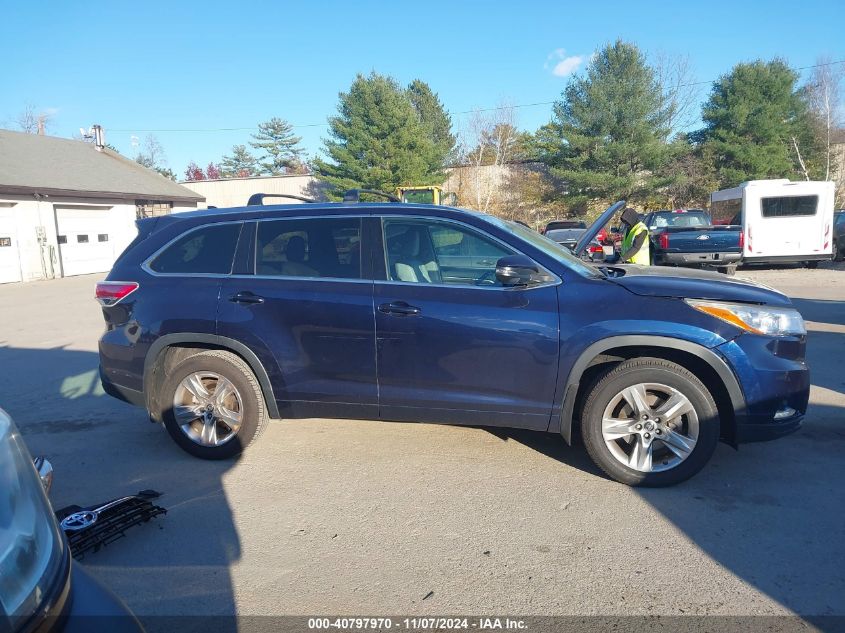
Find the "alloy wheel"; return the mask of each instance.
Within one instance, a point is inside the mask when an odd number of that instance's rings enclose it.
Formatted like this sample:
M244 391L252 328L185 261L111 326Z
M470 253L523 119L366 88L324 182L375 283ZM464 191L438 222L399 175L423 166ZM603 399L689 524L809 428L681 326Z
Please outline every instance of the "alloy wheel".
M241 425L243 413L243 401L239 392L232 382L218 373L204 371L191 373L179 383L174 395L173 404L173 413L177 423L184 434L194 442L202 446L221 446L236 436Z
M675 388L659 383L640 383L625 388L610 400L603 413L601 429L606 446L617 461L629 468L642 472L658 472L672 469L689 457L695 448L699 435L699 419L689 398Z

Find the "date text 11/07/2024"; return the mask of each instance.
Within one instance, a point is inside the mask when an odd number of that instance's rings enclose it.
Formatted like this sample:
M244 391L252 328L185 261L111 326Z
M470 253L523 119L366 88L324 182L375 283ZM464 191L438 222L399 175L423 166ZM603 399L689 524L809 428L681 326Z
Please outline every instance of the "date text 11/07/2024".
M414 617L397 619L372 617L345 617L331 618L308 618L308 630L338 630L342 631L373 630L379 631L394 629L408 631L441 630L527 630L527 623L520 619L493 617L463 618L459 617Z

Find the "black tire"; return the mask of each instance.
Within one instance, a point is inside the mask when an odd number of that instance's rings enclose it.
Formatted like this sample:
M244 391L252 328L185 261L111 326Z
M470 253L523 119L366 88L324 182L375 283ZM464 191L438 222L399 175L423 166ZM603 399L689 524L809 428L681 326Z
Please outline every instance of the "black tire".
M259 384L250 368L240 357L228 352L217 350L207 350L187 358L170 371L165 378L159 400L163 404L162 417L165 426L172 439L184 450L193 456L210 460L226 459L238 455L257 438L266 426L268 419L264 398ZM198 372L211 372L225 378L233 384L239 396L241 419L240 425L234 436L218 446L204 446L191 439L182 429L175 417L173 406L174 398L181 383L189 376Z
M737 268L737 264L731 264L729 265L723 266L718 269L720 272L728 276L734 276L736 272Z
M834 261L839 262L845 260L845 243L840 247L837 240L833 240L833 253Z
M714 453L720 434L720 425L717 406L710 392L698 378L682 366L663 359L645 357L626 360L598 378L591 388L582 411L581 420L581 433L588 453L596 465L614 480L632 486L660 487L673 485L692 477L704 467ZM658 383L675 389L687 398L698 418L698 438L692 451L677 465L667 470L656 472L644 472L624 465L613 454L604 439L602 432L602 420L606 407L627 388L642 383Z

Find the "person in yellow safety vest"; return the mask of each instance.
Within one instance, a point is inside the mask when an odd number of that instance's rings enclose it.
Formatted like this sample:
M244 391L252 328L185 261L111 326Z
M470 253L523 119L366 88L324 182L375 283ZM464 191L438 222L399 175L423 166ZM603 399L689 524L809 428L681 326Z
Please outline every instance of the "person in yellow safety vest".
M631 263L639 265L650 265L650 247L648 227L640 221L639 216L633 208L627 207L621 215L624 236L621 248L620 261L624 263Z

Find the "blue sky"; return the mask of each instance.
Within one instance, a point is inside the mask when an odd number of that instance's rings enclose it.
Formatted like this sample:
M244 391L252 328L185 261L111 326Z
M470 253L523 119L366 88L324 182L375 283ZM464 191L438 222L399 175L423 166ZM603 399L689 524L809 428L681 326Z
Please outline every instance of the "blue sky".
M49 2L0 0L0 122L10 123L27 104L54 114L50 134L68 137L95 122L104 125L108 141L126 155L134 156L133 135L142 141L151 129L164 147L170 167L181 176L188 162L216 162L236 143L248 143L250 130L177 132L168 130L252 128L260 121L279 115L297 126L309 154L319 152L327 117L335 113L338 91L346 90L357 72L379 71L406 83L417 77L429 83L452 113L456 128L466 124L467 116L456 113L501 103L526 104L556 100L572 72L579 72L594 49L619 37L636 43L647 52L690 56L697 82L715 79L740 61L781 56L795 67L812 65L822 55L845 60L845 40L841 36L845 7L841 1L765 2L569 2L559 1L485 2L464 1L438 2L247 2ZM550 119L551 105L517 108L518 126L531 131Z

